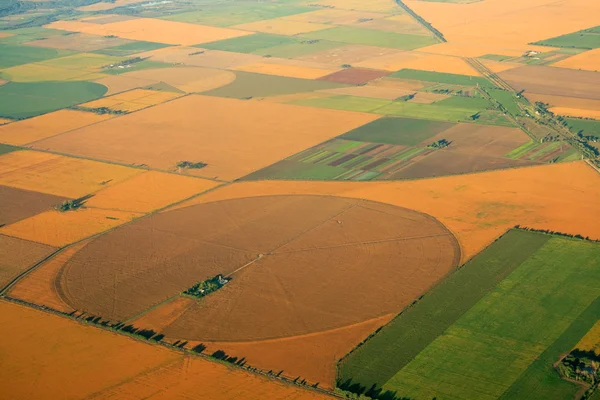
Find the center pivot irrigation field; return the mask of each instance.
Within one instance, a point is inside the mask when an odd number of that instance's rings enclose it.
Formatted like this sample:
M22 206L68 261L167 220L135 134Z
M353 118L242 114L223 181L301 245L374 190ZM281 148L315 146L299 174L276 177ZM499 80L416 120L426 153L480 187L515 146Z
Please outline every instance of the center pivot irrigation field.
M378 387L420 400L435 397L443 399L572 399L578 385L562 380L552 366L562 355L570 351L600 317L600 244L591 242L519 230L511 230L480 254L438 285L413 307L404 312L371 339L340 362L339 385L358 391Z
M287 337L338 328L399 311L449 271L459 260L459 247L453 235L435 219L407 209L364 200L324 196L269 196L230 200L191 206L159 214L110 232L92 241L72 257L58 275L56 285L59 294L72 308L115 321L126 321L179 294L199 282L219 274L232 277L232 281L220 290L196 302L163 331L168 336L189 340L238 341Z

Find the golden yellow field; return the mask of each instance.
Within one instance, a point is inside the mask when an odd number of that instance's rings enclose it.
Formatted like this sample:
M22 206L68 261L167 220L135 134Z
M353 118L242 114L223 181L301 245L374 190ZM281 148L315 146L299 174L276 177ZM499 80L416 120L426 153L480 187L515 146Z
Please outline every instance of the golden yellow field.
M72 198L77 198L92 193L130 178L144 171L110 164L33 151L16 151L0 156L0 184L13 187Z
M555 107L548 109L552 112L558 115L565 116L581 118L585 118L600 119L600 109L594 109L596 110L574 108L564 107Z
M253 64L245 65L235 68L235 70L271 75L307 79L316 79L330 74L336 71L333 69L327 69L307 67L299 65L290 65L290 63L282 63L280 64L273 60Z
M1 234L59 247L75 242L127 222L142 214L138 213L90 208L82 208L77 210L65 212L53 211L48 211L0 228Z
M93 113L71 110L61 110L33 118L16 122L12 124L0 127L0 142L15 145L22 145L53 136L78 128L86 126L111 118L111 115L98 115Z
M0 125L3 125L13 122L12 120L4 118L0 118Z
M598 49L591 50L575 55L563 60L557 62L553 64L554 67L558 67L592 71L600 72L600 48L596 48Z
M86 70L62 68L34 63L32 64L26 64L5 69L3 72L11 81L20 82L32 82L44 80L66 81L75 80L87 80L89 81L101 79L107 75Z
M577 349L587 351L593 351L597 354L600 354L600 321L598 321L586 334L577 344L575 347Z
M226 85L234 81L237 78L233 72L216 69L193 67L178 67L176 68L170 68L152 69L136 71L124 74L124 78L133 78L143 80L164 82L184 92L190 93L194 93L206 91Z
M339 25L352 24L362 19L376 19L386 17L387 14L371 12L346 10L337 8L327 8L314 11L308 12L282 17L283 20L305 22L328 24Z
M86 202L86 206L97 208L137 212L149 212L218 186L217 182L201 179L153 171L148 171L134 177L114 186L104 189Z
M142 79L129 76L123 76L126 74L121 74L119 75L107 76L100 79L96 80L96 82L105 86L109 89L105 95L107 96L137 88L143 87L158 83L158 81Z
M105 24L97 24L78 21L56 21L46 26L48 28L87 33L105 36L110 35L132 40L149 41L168 44L181 45L191 45L216 41L253 34L252 32L223 28L146 18L135 19Z
M281 19L270 19L272 20L267 20L242 24L234 26L233 28L242 30L283 35L295 35L301 33L306 33L331 28L330 25Z
M134 89L134 90L123 92L112 96L106 97L79 105L82 107L89 108L106 108L117 111L133 112L144 108L162 103L176 98L181 96L181 94L170 92L163 92L139 89Z

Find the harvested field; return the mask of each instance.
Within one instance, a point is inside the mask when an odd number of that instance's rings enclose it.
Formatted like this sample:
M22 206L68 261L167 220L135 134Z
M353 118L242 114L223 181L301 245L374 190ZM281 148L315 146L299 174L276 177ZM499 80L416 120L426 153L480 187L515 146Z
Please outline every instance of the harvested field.
M385 87L372 85L359 86L354 86L323 90L322 92L337 95L347 95L351 96L372 98L388 100L394 100L400 97L414 93L414 91L391 87Z
M155 81L136 78L132 77L123 74L119 75L110 76L103 78L97 80L96 82L108 88L108 90L105 95L108 96L118 93L130 90L144 87L156 84L160 82Z
M0 259L0 288L2 288L18 275L39 261L51 254L55 249L49 246L44 245L2 235L0 235L0 253L2 256Z
M363 340L380 327L384 325L393 318L392 314L353 325L318 333L272 340L249 342L204 342L209 353L218 349L222 349L228 354L245 357L250 365L266 370L283 370L283 375L293 378L299 376L311 383L319 381L319 387L333 388L336 376L336 362L350 351L355 344Z
M65 109L22 121L18 121L12 124L0 127L0 142L15 145L23 145L47 138L75 129L100 122L112 117L109 115L99 115L92 113Z
M355 64L368 59L381 56L401 53L401 51L393 49L361 45L350 44L328 50L321 51L294 58L300 60L321 63L338 67L344 64L355 65Z
M552 112L558 115L579 118L590 118L600 120L600 110L580 109L575 108L559 107L555 107L548 109Z
M566 108L584 110L589 110L593 112L600 109L600 99L595 100L584 98L560 96L531 93L526 92L525 95L532 103L537 102L547 103L552 107Z
M332 195L372 200L400 206L426 213L438 219L456 235L461 245L464 262L493 241L508 229L518 224L535 228L588 236L593 239L600 239L600 227L588 217L600 213L600 175L584 162L571 162L516 169L414 181L392 182L356 182L274 181L242 182L222 187L187 203L189 205L226 199L262 195L291 194L309 194Z
M403 34L371 29L367 29L345 26L339 26L324 30L301 34L303 38L326 40L343 43L364 45L369 46L386 47L395 49L410 50L430 45L436 43L436 39L430 36Z
M334 329L397 312L458 263L459 250L452 235L434 219L412 211L369 201L321 196L275 196L242 199L197 205L155 215L96 238L67 262L60 285L66 301L74 308L115 320L125 320L179 293L197 282L220 273L234 276L233 281L221 290L193 305L163 332L170 337L192 340L224 341L255 340L293 336ZM136 244L136 257L123 257L131 248L132 239ZM385 283L378 278L383 275L390 277ZM417 270L428 270L427 275L417 274ZM367 301L360 293L370 293ZM397 281L403 281L402 289L397 287ZM106 256L106 246L113 250ZM215 322L204 325L207 318ZM206 225L216 228L207 232ZM321 284L314 285L317 275ZM123 277L115 282L114 275Z
M217 186L217 182L183 176L152 171L148 171L115 185L102 190L86 202L86 206L95 208L110 209L117 209L121 211L144 212L149 212L187 198Z
M67 199L63 197L51 195L14 188L6 186L0 185L0 227L10 224L48 210L59 205Z
M52 211L47 211L9 225L0 228L0 234L6 235L49 245L59 247L78 241L106 230L130 221L134 218L142 215L138 213L113 210L106 210L86 208L73 211L66 212Z
M463 174L509 168L521 167L536 164L530 161L510 159L506 158L489 156L486 154L460 153L449 150L440 150L434 152L403 168L392 176L391 179L406 179L429 178L448 175Z
M130 321L131 324L142 329L151 329L157 332L163 332L166 327L167 327L176 320L189 308L195 304L197 300L191 297L183 296L178 296L173 299L161 304L138 317Z
M364 84L372 80L380 78L389 74L389 72L385 71L364 69L360 68L347 68L342 70L326 76L322 77L321 79L326 81L349 84L357 85Z
M366 60L356 65L369 68L381 68L390 71L397 71L403 69L410 69L471 76L480 76L480 74L462 59L457 57L424 53L414 51L393 55L389 55Z
M138 3L146 1L144 0L116 0L113 2L101 2L78 8L79 11L92 12L109 10L115 8Z
M554 67L569 68L569 69L580 70L594 71L596 72L600 71L600 49L595 49L574 55L566 59L553 64Z
M292 36L297 34L317 31L330 28L332 26L323 24L304 22L282 19L273 19L269 20L266 20L242 24L233 26L232 28L242 30L254 32L260 32L273 34L286 35Z
M147 81L154 81L163 82L187 93L203 92L221 87L231 83L237 78L233 72L214 69L193 67L178 67L176 68L171 68L151 69L126 73L122 76Z
M45 153L30 151L16 151L0 156L0 184L16 188L50 194L63 197L78 198L123 181L141 173L142 171L125 167Z
M4 394L15 400L38 398L92 398L117 399L134 398L183 400L195 396L201 392L207 398L218 398L224 400L258 400L257 394L262 395L266 393L272 400L324 400L330 397L220 364L194 357L188 358L159 346L154 346L53 315L6 302L0 302L0 333L7 337L0 345L0 352L10 355L10 364L5 357L0 362L0 366L14 373L0 375L0 383ZM17 330L21 335L10 334ZM66 388L63 382L71 382ZM55 368L63 364L66 368ZM228 388L226 393L222 392L224 387ZM34 354L36 362L31 361Z
M547 95L573 97L597 100L600 100L600 74L588 71L579 71L563 68L558 68L543 66L524 66L499 73L499 76L506 81L517 90L524 90L528 93L533 93Z
M315 90L321 90L341 87L344 85L318 80L313 80L287 77L272 75L257 74L248 72L236 71L235 73L236 77L235 81L228 85L203 93L206 95L220 97L244 99L261 98L265 97L302 94L311 93L315 94ZM321 97L316 94L315 97ZM305 96L300 98L306 98Z
M65 264L73 255L88 243L85 241L73 245L56 253L54 256L43 263L43 267L37 268L25 276L14 285L8 293L8 296L21 300L63 312L69 313L75 310L62 300L57 293L57 286L56 282L61 271Z
M24 43L26 45L49 48L87 52L103 49L107 47L117 46L129 43L127 40L119 38L107 37L82 33L77 33L70 35L56 35L45 39Z
M332 73L340 69L341 68L333 68L326 66L317 65L308 62L270 58L265 60L266 61L236 67L235 70L249 72L271 75L305 79L315 79L323 77Z
M227 51L213 50L203 50L196 48L177 47L163 49L156 51L143 54L152 60L167 63L180 63L189 66L195 66L211 68L226 69L232 69L237 67L262 61L263 57L257 55L231 52Z
M376 19L386 17L386 14L371 12L344 10L335 8L327 8L314 11L306 12L288 16L281 18L285 20L316 23L335 25L341 25L357 23L362 19Z
M222 28L147 18L136 19L104 24L98 24L75 21L56 21L47 26L51 28L105 36L111 35L126 39L177 45L191 45L216 41L250 34L252 33L239 30Z
M204 168L187 172L203 176L224 179L235 179L325 140L376 119L376 116L349 112L302 108L297 106L191 95L145 110L108 121L37 143L36 147L101 159L127 163L145 164L155 168L171 170L182 160L201 161L209 165ZM236 114L236 119L222 117ZM123 130L128 132L126 138L121 134ZM212 133L216 131L221 132L217 137ZM204 110L201 115L196 110Z
M82 21L91 23L102 24L131 20L132 19L136 19L137 17L127 15L113 14L102 14L104 15L99 15L87 18L83 18ZM100 6L101 3L98 3L92 6ZM122 3L122 1L120 1L115 4ZM111 3L114 4L116 3Z
M172 92L158 91L138 89L133 90L106 97L90 102L82 104L79 107L92 110L100 108L106 108L114 111L133 112L171 100L181 96L181 94Z
M374 18L370 20L364 21L364 19L350 24L349 25L361 28L371 29L396 33L428 36L432 35L428 30L411 16L407 14L403 14L385 18Z

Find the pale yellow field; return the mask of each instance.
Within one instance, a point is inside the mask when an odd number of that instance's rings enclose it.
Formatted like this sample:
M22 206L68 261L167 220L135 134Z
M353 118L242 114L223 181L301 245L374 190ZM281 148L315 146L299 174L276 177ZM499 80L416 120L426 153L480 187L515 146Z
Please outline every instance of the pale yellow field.
M480 74L464 60L458 57L424 53L412 51L391 56L385 56L361 62L356 66L378 69L383 69L391 71L396 71L404 68L437 72L457 74L472 76L479 76Z
M172 47L146 53L140 56L148 57L152 60L161 62L182 64L188 66L193 66L213 68L229 69L244 65L262 61L264 57L250 54L195 48L181 47Z
M568 58L552 64L552 66L557 67L574 69L583 70L596 71L600 71L600 48L596 48L598 49L591 50L572 56Z
M552 112L559 115L572 117L585 118L591 118L600 120L600 109L593 110L587 109L583 109L563 107L555 107L548 109Z
M123 6L143 2L147 0L116 0L113 2L101 2L87 6L81 7L77 10L84 11L104 11Z
M337 25L352 24L361 19L375 19L389 16L387 14L361 11L353 11L334 8L327 8L329 9L324 9L282 17L283 20L306 22Z
M481 56L487 54L507 54L506 51L523 53L527 50L535 50L529 43L577 31L597 25L600 12L600 2L585 0L565 0L558 2L554 0L535 0L521 1L489 0L468 4L458 4L407 0L406 4L444 34L450 45L458 44L470 46L481 46L479 53L470 56ZM426 50L435 51L431 46ZM447 47L447 44L436 46Z
M117 209L122 211L149 212L187 198L220 185L216 182L202 179L152 171L147 171L124 182L102 190L86 202L86 206L107 209Z
M365 2L361 0L305 0L304 3L309 4L315 4L330 8L350 10L365 11L389 13L402 13L402 11L393 0L374 0Z
M259 21L234 26L231 28L255 32L259 32L283 35L296 35L296 34L312 32L330 28L332 27L330 25L281 19L273 19L269 20Z
M12 120L4 118L0 118L0 125L3 125L13 122ZM2 141L1 138L0 141Z
M84 208L68 212L48 211L0 228L0 234L6 235L58 247L72 243L130 221L134 218L143 214L138 213L90 208Z
M46 153L31 151L16 151L0 156L0 184L13 187L72 198L77 198L97 191L105 187L118 183L141 173L143 171L126 167Z
M189 93L196 93L211 90L228 84L234 81L236 77L232 72L214 69L195 67L179 67L175 68L168 68L152 69L136 71L124 74L125 77L131 77L136 79L158 81L166 83L182 91Z
M158 83L158 81L149 80L137 78L129 76L124 76L124 74L119 74L121 75L107 76L100 79L96 80L96 82L105 86L109 89L105 95L107 96L137 88L143 87Z
M600 109L600 100L581 98L562 96L556 96L544 94L529 93L525 91L525 96L532 102L541 102L546 103L555 108L574 109L595 111Z
M311 63L305 63L300 61L276 59L272 58L259 63L244 65L233 69L235 70L281 76L308 79L316 79L330 74L340 69L340 68L335 69L330 67L313 67Z
M313 62L330 65L331 66L338 67L343 64L349 64L355 66L356 63L378 57L389 55L395 55L403 53L402 51L394 49L382 48L373 46L355 45L349 45L341 47L308 54L303 56L295 57L298 60Z
M497 73L512 69L518 67L522 66L522 64L506 62L501 62L492 60L484 59L480 59L477 61L479 61L490 70L495 73Z
M414 93L416 91L399 88L389 87L384 87L373 85L370 83L363 86L351 86L332 89L328 89L321 91L329 94L346 95L362 97L384 99L389 100L393 100L406 95Z
M18 82L29 82L49 80L59 81L82 80L89 80L87 81L97 80L107 76L107 75L96 72L92 72L84 70L69 69L50 66L39 64L25 64L5 69L3 73L13 81Z
M111 118L111 115L99 115L92 113L65 109L22 121L18 121L12 124L0 127L0 143L5 143L15 145L22 145L53 136L58 134L89 125Z
M132 112L171 100L181 96L181 94L170 92L161 92L149 90L137 89L132 90L82 104L80 106L87 108L101 108L105 107L112 110L121 111Z
M78 21L57 21L45 26L49 28L87 33L105 36L110 35L132 40L149 41L177 45L191 45L216 41L253 34L251 32L193 24L146 18L137 19L104 24L97 24Z
M349 24L356 27L404 34L408 34L430 36L431 34L428 30L411 16L407 14L403 14L385 18L380 18L364 21L364 20Z

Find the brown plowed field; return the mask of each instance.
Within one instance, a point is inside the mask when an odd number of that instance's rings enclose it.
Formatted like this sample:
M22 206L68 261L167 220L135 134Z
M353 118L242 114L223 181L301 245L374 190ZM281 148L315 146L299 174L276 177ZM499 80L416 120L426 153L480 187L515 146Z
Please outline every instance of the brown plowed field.
M341 83L353 84L357 85L366 83L372 80L385 76L387 76L390 72L386 71L366 69L360 68L347 68L329 75L325 76L319 79L327 81Z
M187 357L158 346L154 346L106 331L77 323L71 320L10 303L0 300L0 335L4 338L0 343L0 368L7 373L0 374L0 385L3 398L14 400L29 399L119 399L182 400L194 398L229 400L324 400L330 397L294 386L195 357Z
M2 235L0 235L0 267L0 290L20 273L56 250L52 247Z
M220 341L265 339L299 335L341 327L399 311L459 262L459 249L452 235L434 219L406 209L359 200L324 196L270 196L209 203L159 214L120 228L95 239L67 262L58 286L66 301L74 308L115 320L126 320L174 296L198 282L220 273L233 274L234 280L220 291L193 305L164 332L170 336L188 339Z
M509 83L516 91L525 90L525 93L534 93L547 95L571 97L600 100L600 74L589 71L581 71L568 69L543 66L525 66L505 71L497 74L503 79Z
M19 189L6 186L0 185L0 227L29 217L48 210L68 199L62 197Z

